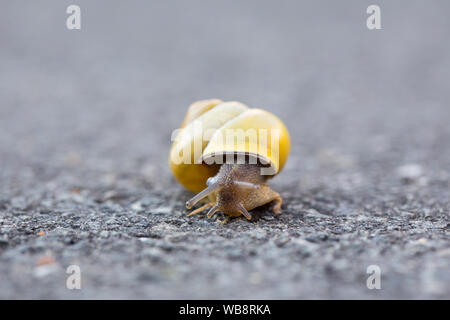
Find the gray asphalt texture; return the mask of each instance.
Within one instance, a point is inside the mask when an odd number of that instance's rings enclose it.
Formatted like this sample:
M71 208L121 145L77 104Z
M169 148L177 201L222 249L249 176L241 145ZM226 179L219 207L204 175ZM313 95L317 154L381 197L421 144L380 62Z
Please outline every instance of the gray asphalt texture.
M0 298L52 298L59 299L104 298L171 299L285 299L342 298L347 299L450 298L449 192L450 180L450 59L448 1L377 1L382 11L382 30L369 31L366 27L366 9L373 1L138 1L120 2L78 0L82 13L82 30L69 32L65 26L67 1L8 1L1 4L0 22ZM190 102L207 98L236 100L271 111L284 120L292 135L292 152L285 170L271 181L271 186L284 197L283 214L274 217L265 207L255 211L253 222L238 218L224 226L201 215L188 218L183 205L190 196L171 176L167 162L171 133L179 125ZM66 267L79 264L82 278L81 290L66 289ZM367 266L378 265L381 270L381 290L366 288Z

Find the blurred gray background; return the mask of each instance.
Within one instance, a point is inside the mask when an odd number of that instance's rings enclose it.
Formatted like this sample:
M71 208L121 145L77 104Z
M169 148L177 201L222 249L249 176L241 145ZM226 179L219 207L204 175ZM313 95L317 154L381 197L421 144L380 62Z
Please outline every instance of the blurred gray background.
M0 7L0 298L245 298L249 299L342 298L450 298L449 194L450 176L450 73L448 1L167 1L14 1L3 1ZM207 98L242 101L250 106L268 109L284 120L292 135L292 152L286 168L271 184L285 199L282 216L274 217L263 209L256 213L254 223L237 218L224 227L200 215L187 219L183 204L191 195L172 179L167 163L171 132L179 125L190 102ZM66 30L66 7L72 3L81 6L82 30ZM68 290L65 285L67 265L80 265L82 273L82 290ZM374 263L382 269L382 290L366 289L366 268ZM371 3L381 6L382 30L368 31L366 9Z

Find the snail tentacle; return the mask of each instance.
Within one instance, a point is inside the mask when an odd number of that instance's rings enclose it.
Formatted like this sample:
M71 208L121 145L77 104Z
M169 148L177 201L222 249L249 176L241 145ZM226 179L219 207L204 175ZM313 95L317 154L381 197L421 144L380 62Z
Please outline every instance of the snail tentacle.
M211 208L207 214L207 218L211 218L219 209L220 208L216 205L212 208Z
M221 187L220 185L216 184L212 184L203 190L192 198L186 202L186 208L189 209L190 209L197 203L202 199L211 194L214 192L218 191Z

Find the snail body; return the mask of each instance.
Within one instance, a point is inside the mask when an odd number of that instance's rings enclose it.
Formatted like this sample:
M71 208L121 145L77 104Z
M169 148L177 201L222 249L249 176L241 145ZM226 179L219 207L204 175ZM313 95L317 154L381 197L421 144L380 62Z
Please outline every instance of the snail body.
M250 108L240 102L226 102L216 99L197 101L191 105L187 113L170 151L169 162L171 170L177 180L186 188L198 194L186 202L186 207L190 209L201 200L208 197L210 202L188 214L194 215L210 207L207 217L212 217L216 212L220 211L227 215L236 217L242 215L251 220L251 215L248 211L273 201L273 213L281 213L282 197L268 186L267 180L278 174L286 163L290 148L290 139L287 129L280 119L271 113L261 109ZM230 132L238 136L237 140L233 135L229 140Z

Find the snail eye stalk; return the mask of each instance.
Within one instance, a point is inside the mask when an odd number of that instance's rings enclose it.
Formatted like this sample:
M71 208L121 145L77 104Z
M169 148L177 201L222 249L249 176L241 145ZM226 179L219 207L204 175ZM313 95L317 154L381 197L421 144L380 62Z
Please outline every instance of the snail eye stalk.
M216 184L212 184L203 190L192 198L186 202L186 208L189 209L190 209L197 203L202 199L206 197L214 192L218 191L221 187L220 185Z

